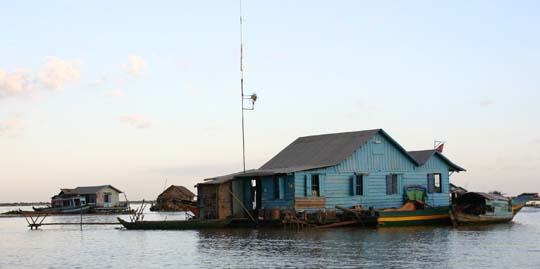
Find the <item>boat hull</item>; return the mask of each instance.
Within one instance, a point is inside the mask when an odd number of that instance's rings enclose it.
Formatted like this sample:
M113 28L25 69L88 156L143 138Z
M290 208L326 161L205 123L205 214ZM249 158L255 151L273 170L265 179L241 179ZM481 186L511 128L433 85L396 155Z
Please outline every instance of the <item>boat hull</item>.
M188 230L211 229L222 228L227 227L230 223L232 219L214 220L186 220L164 221L143 221L129 222L122 219L121 218L117 218L120 223L128 230Z
M403 211L383 211L379 212L378 225L382 227L409 226L437 225L450 224L449 207L435 207L433 208L423 209Z
M90 208L89 206L84 206L82 207L62 207L58 208L52 207L45 207L39 208L33 207L34 211L38 212L49 213L55 213L72 214L76 214L85 213L89 212Z
M504 223L512 221L513 217L513 215L507 216L494 216L476 215L466 214L459 212L455 212L454 214L455 218L459 225L470 225L487 224Z

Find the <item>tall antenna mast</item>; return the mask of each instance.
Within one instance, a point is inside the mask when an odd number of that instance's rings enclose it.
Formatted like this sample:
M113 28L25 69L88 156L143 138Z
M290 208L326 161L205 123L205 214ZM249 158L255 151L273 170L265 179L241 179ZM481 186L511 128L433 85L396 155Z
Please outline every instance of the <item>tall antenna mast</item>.
M257 95L254 93L250 95L244 95L244 81L243 58L243 28L242 5L242 0L239 0L240 24L240 83L241 97L242 119L242 145L243 167L244 174L246 170L245 143L245 135L244 112L246 110L254 110L254 104L257 99ZM245 106L245 100L250 100L252 105Z

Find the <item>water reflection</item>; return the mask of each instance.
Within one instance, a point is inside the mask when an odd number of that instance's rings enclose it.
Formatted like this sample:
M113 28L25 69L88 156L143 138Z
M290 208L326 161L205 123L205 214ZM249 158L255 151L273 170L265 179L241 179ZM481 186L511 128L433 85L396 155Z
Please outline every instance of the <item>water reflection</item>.
M230 229L195 231L133 231L119 230L109 226L86 226L81 233L78 226L54 226L31 232L26 226L24 218L0 219L0 268L25 267L78 267L93 268L130 267L161 268L165 267L200 268L232 267L237 268L348 268L371 267L447 267L452 268L475 267L536 267L540 262L540 247L538 243L540 236L540 215L536 209L525 209L512 224L459 227L418 227L371 229L348 228L321 230L312 229L300 231L276 229ZM85 216L85 221L113 221L117 216L104 215L100 216ZM147 217L152 219L183 218L177 214L160 214L148 213ZM77 216L56 216L48 221L78 221Z

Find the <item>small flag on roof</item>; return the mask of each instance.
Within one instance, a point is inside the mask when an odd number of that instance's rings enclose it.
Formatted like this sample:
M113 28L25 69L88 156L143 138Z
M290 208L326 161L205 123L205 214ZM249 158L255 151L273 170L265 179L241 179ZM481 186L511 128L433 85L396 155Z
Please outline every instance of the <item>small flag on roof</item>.
M435 150L439 152L440 153L444 152L443 151L445 142L443 141L439 141L435 140L434 142L434 146Z

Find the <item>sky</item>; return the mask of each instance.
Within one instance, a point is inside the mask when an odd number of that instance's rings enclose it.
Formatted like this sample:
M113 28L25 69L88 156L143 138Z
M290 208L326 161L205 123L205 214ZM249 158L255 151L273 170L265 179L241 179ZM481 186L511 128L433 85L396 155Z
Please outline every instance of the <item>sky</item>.
M444 155L468 170L451 176L451 182L471 190L483 191L500 190L508 194L540 191L540 177L536 174L540 163L540 15L540 3L535 1L255 1L243 0L245 92L259 95L254 111L245 112L247 168L258 168L299 136L378 128L382 128L408 150L430 149L435 139L446 141ZM63 187L110 184L126 192L128 199L154 199L168 184L183 185L191 189L204 178L240 171L242 167L241 117L239 79L239 1L60 1L4 1L0 10L0 123L0 202L47 201Z

